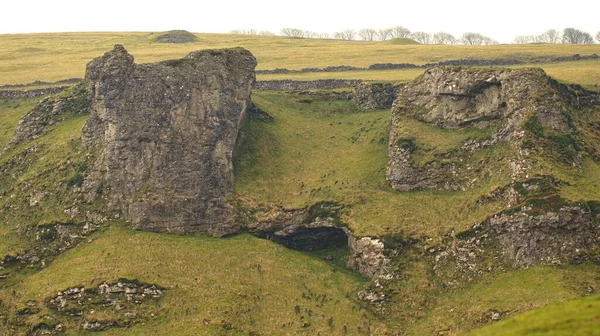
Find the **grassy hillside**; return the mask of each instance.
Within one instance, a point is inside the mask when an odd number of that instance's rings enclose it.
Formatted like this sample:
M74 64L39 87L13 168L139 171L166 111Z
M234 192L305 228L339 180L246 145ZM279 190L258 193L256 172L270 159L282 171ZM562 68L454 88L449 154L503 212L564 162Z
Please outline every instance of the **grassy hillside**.
M235 160L235 191L244 208L301 208L326 200L343 204L342 221L358 235L385 236L402 247L393 264L401 271L397 278L379 282L384 285L387 302L369 305L358 297L359 290L378 287L335 261L321 259L340 252L331 250L307 255L246 234L224 239L178 236L132 231L127 223L110 219L66 249L22 265L9 260L31 249L55 248L51 228L57 225L83 226L103 205L85 202L79 184L94 153L84 152L79 140L87 115L75 115L51 127L50 133L0 155L0 260L8 260L0 268L0 333L33 334L61 324L73 335L99 334L81 330L83 321L125 323L100 335L368 335L390 335L399 332L409 335L457 335L502 319L496 326L478 332L498 335L499 330L518 333L540 321L535 330L586 330L598 318L586 308L595 308L597 300L590 298L517 317L518 313L580 298L600 287L600 264L591 262L560 266L537 266L524 269L498 268L462 282L449 283L433 274L433 257L426 246L436 246L444 233L460 232L505 208L502 201L478 202L510 182L509 170L501 164L511 153L509 146L497 144L471 158L474 166L485 166L486 175L466 191L435 191L395 192L385 183L390 117L389 110L362 112L350 101L315 95L263 91L253 93L253 103L274 117L273 122L249 118L241 131L244 141ZM121 42L142 62L183 56L190 50L244 45L259 57L259 68L297 68L346 64L360 66L384 62L425 62L462 58L515 57L525 59L547 55L589 54L600 51L600 46L525 45L484 47L400 45L382 43L198 34L199 42L180 45L155 43L155 34L139 33L0 35L0 84L82 77L85 63ZM102 305L97 297L84 305L82 316L50 309L51 298L71 287L84 287L92 293L104 282L111 283L122 279L156 285L165 290L164 295L139 305ZM600 164L587 154L581 168L562 163L541 151L531 175L553 175L563 181L555 191L569 201L600 200ZM422 164L442 153L459 148L466 139L488 137L491 130L445 130L408 118L399 123L403 136L421 144L414 160ZM543 65L547 71L560 79L592 85L600 83L597 60ZM265 75L261 78L348 78L405 81L418 76L420 70ZM37 99L0 100L0 148L10 140L20 117L36 103ZM599 152L598 110L566 111L590 148Z
M507 174L494 174L487 183L465 193L423 191L404 193L397 192L388 187L384 177L387 161L389 111L359 112L351 101L331 101L318 97L269 92L256 92L253 99L258 106L274 116L275 122L250 121L245 130L249 138L236 163L236 189L241 198L248 207L269 206L281 206L287 208L299 208L308 206L320 201L332 200L347 205L347 211L344 218L356 234L377 236L400 233L411 236L423 236L436 237L453 229L463 230L471 224L483 220L488 214L500 210L499 204L493 202L480 206L474 206L477 199L507 182ZM441 130L419 122L413 122L409 129L437 144L443 141L450 147L460 145L460 140L470 136L460 131ZM490 156L497 155L506 149L499 147L496 152L488 152Z
M515 45L469 46L409 45L386 42L373 42L291 38L268 36L253 36L218 34L197 34L198 42L181 44L165 44L156 42L157 33L64 33L60 34L38 34L0 35L0 85L32 82L36 80L53 81L74 77L82 77L85 70L85 63L111 49L114 44L123 44L136 58L137 62L150 62L181 57L194 50L242 46L250 50L258 58L258 69L321 67L343 65L366 67L375 63L410 63L421 64L452 59L479 58L483 59L498 58L511 58L526 60L547 56L560 56L600 54L600 45ZM598 60L590 66L584 66L592 73L598 74ZM576 82L585 82L573 77L561 79ZM339 73L329 73L326 75L336 78Z
M283 333L291 335L314 334L364 334L372 327L372 316L360 306L356 294L364 282L361 278L319 260L270 242L246 235L225 239L164 235L132 231L117 223L112 223L107 231L93 238L92 242L66 253L55 260L50 266L10 287L10 291L0 290L0 299L11 314L28 305L24 303L34 300L40 312L27 317L27 323L34 325L44 320L44 314L57 315L43 305L50 297L59 291L75 286L94 287L103 282L126 278L159 285L166 289L166 294L155 304L137 310L140 315L156 315L147 322L126 329L118 328L108 331L103 335L269 335ZM58 321L74 333L82 319L92 320L123 319L124 312L87 309L82 317L57 316Z
M508 335L557 335L600 335L600 296L596 295L594 296L557 305L550 306L514 317L510 319L473 332L468 334L474 336L495 335L499 336Z
M83 321L120 321L130 319L132 313L141 321L130 328L112 328L105 335L231 335L300 334L362 334L370 330L382 330L386 327L365 309L356 294L366 283L366 279L321 258L290 250L271 242L246 235L225 239L186 237L136 232L119 222L108 222L74 248L56 256L41 254L44 259L21 268L9 262L0 267L0 284L0 335L13 328L18 336L61 324L72 334L85 334L81 328ZM51 249L55 238L28 234L27 232L48 228L57 223L78 225L86 220L80 214L73 217L63 211L78 203L82 213L93 210L95 205L80 204L80 189L69 184L78 173L83 154L78 142L86 115L71 118L55 126L49 134L8 152L0 157L0 165L5 173L0 178L0 206L4 210L0 214L0 260L9 255L16 256L31 248ZM118 309L84 306L82 316L72 316L49 309L49 301L58 292L76 286L90 288L122 278L154 284L166 289L166 295L152 304ZM32 100L7 101L0 106L0 115L4 116L1 130L8 134ZM40 191L48 192L35 206L30 203L31 197Z

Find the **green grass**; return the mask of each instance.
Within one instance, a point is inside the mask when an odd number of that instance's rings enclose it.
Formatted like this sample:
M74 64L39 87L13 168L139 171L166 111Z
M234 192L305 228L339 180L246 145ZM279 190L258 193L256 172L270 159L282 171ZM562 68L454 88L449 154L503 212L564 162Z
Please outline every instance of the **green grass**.
M545 266L539 266L527 269L506 271L494 274L487 274L479 281L463 288L456 289L438 297L435 307L420 321L409 329L409 335L431 335L441 331L447 335L455 335L491 323L490 312L494 311L500 313L502 320L525 311L534 310L552 304L564 302L576 299L588 293L588 287L597 288L600 284L599 272L600 266L592 264L584 264L577 266L568 266L560 268ZM494 335L502 329L508 323L500 322L497 327L492 326L490 335ZM512 335L509 331L505 335Z
M463 144L469 139L482 139L491 137L494 130L491 128L482 129L466 128L454 130L448 129L442 129L428 123L422 122L406 116L397 116L397 122L398 126L396 131L399 138L414 138L416 143L416 149L413 156L413 160L418 164L423 164L435 158L437 155L460 149Z
M425 71L424 69L398 69L396 70L352 71L340 72L323 72L301 73L279 74L261 74L257 75L257 80L281 80L285 79L302 80L313 80L333 78L340 79L358 79L372 81L382 81L398 83L408 82L415 79ZM564 82L583 85L593 90L599 90L596 85L600 85L600 59L594 60L576 61L556 63L547 63L526 64L515 66L511 66L511 68L527 68L534 67L543 69L551 76Z
M501 336L540 335L551 336L590 335L588 336L600 335L600 295L593 296L560 304L553 305L516 316L512 318L472 332L467 335L476 336L484 336L488 335Z
M526 61L538 57L557 56L600 54L600 45L509 45L475 46L411 45L400 45L383 42L350 41L315 39L301 39L267 36L253 36L218 34L197 34L199 41L180 45L155 43L156 33L139 33L71 33L0 35L0 85L7 84L28 83L36 80L51 81L74 77L83 77L87 62L111 49L114 44L123 44L136 57L136 61L144 63L182 57L194 50L242 46L248 49L258 58L258 69L321 67L343 65L366 67L375 63L410 63L421 64L452 59L479 58L514 58ZM598 73L596 63L574 62L576 68L580 64L586 64L584 68L576 71L578 80L568 74L572 71L561 71L575 82L584 82L589 75ZM338 73L331 73L331 78L335 78Z
M356 292L364 284L364 280L348 272L341 271L323 261L265 240L246 235L225 239L167 235L132 231L117 223L112 223L109 229L90 243L61 255L46 269L30 276L12 287L12 292L0 291L0 300L10 307L21 308L28 299L43 302L52 294L69 287L81 285L89 287L121 278L135 279L167 288L167 293L154 310L165 312L157 320L127 329L114 329L103 334L108 335L186 335L277 334L283 333L292 335L313 334L342 335L345 327L349 334L363 334L371 323L378 324L357 302ZM229 332L222 327L230 323L234 330ZM85 317L94 319L94 313L87 311ZM70 329L75 322L64 321ZM309 327L300 326L308 321Z
M507 183L508 168L497 171L476 187L465 192L435 191L424 191L404 193L395 192L386 185L385 176L387 161L389 111L359 112L350 101L328 101L312 97L273 92L256 92L252 100L261 108L275 117L275 123L266 123L252 120L244 127L245 146L234 164L237 194L247 207L278 206L289 208L299 208L309 206L317 202L332 200L346 205L346 212L342 219L359 235L381 235L402 233L406 235L436 237L453 229L460 231L501 209L501 205L493 202L478 207L474 204L481 195L486 195ZM478 133L441 131L437 134L417 135L452 147L461 139ZM504 155L508 155L508 148L497 146L493 150L483 151L471 159L475 162L485 160L492 163ZM414 124L416 131L428 126ZM454 135L448 139L446 133Z
M68 180L78 174L79 162L83 161L84 153L78 151L82 127L87 119L86 114L68 120L55 126L52 132L29 143L25 143L9 151L0 157L0 167L8 167L8 173L0 175L0 207L4 208L0 216L0 256L20 252L32 244L28 241L18 237L17 228L22 230L31 225L42 225L54 222L68 222L72 219L63 211L72 206L74 199L81 195L72 191L67 185ZM37 206L30 206L29 200L31 196L39 192L47 192L47 196L42 199ZM15 160L16 164L11 163L12 157L20 157L18 154L34 146L38 147L35 152L31 152L21 159Z
M39 98L35 98L31 99L20 99L16 100L8 99L4 100L0 99L0 152L12 138L14 135L17 124L23 115L34 107L39 100Z
M384 306L385 313L375 316L359 302L356 294L368 281L340 267L346 251L328 251L335 259L329 263L322 260L323 253L305 254L247 235L224 239L176 236L132 231L122 223L111 222L84 244L62 254L42 270L26 269L0 284L0 310L8 310L11 316L31 299L43 302L56 292L75 285L92 286L123 277L165 286L168 292L157 305L143 308L145 313L156 311L160 316L144 325L108 331L105 335L160 335L283 334L362 335L370 324L373 335L402 330L411 335L465 332L490 322L486 315L493 309L509 315L578 298L586 294L587 286L599 288L599 266L587 264L494 272L468 283L448 288L432 275L430 258L424 251L411 256L407 248L395 262L403 264L401 277L388 284L392 301ZM390 111L360 112L350 101L330 101L314 96L301 96L278 92L255 92L253 102L276 118L274 123L248 119L242 131L245 141L235 161L235 191L245 207L302 208L320 201L336 201L345 205L341 219L358 235L414 237L432 237L423 244L436 245L441 234L462 231L505 208L500 200L480 204L476 201L510 182L508 168L501 165L514 155L515 148L500 144L472 154L466 164L483 167L473 188L460 192L445 191L393 192L385 181ZM600 46L527 45L521 46L429 46L383 43L199 34L199 42L181 45L155 44L153 33L76 33L64 34L0 35L0 84L82 77L86 62L122 42L141 63L180 57L195 49L245 46L259 58L259 69L318 67L333 65L367 66L374 63L422 63L461 58L530 58L553 55L600 53ZM21 252L36 243L18 234L27 228L54 222L86 222L82 214L72 219L63 211L77 203L82 213L97 208L102 204L83 204L81 194L74 185L86 171L81 164L86 156L80 145L81 128L88 117L80 114L52 127L51 133L0 156L0 167L9 169L0 178L0 256ZM600 199L600 165L586 156L582 171L536 152L539 157L531 175L552 175L569 184L561 186L560 195L571 201ZM417 143L417 161L421 164L457 147L468 138L489 136L488 130L443 130L406 118L402 132ZM422 69L274 75L260 75L259 79L285 79L350 78L400 82L417 77ZM599 84L598 60L541 65L560 80L590 85ZM0 145L8 142L20 117L38 99L18 101L0 101ZM575 122L586 125L581 136L595 145L596 114L575 114ZM51 192L36 206L29 206L29 198L37 191ZM8 164L34 144L39 149L14 165ZM44 309L24 322L33 324L49 311ZM73 330L79 322L67 319L63 321ZM93 318L101 314L88 312L86 317ZM232 330L222 328L230 323Z

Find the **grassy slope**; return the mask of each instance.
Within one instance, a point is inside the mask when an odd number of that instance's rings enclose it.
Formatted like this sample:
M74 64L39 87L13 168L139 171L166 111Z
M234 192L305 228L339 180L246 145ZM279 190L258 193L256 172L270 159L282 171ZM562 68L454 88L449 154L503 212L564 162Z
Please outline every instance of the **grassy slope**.
M539 266L527 269L511 270L494 274L487 274L478 282L457 290L453 290L438 297L434 308L429 311L423 319L409 328L410 335L429 335L441 331L451 335L459 334L490 323L490 312L496 312L501 314L502 320L522 312L537 309L547 305L576 299L584 295L589 295L588 288L597 288L600 284L600 265L583 264L559 268L544 266ZM491 328L497 332L503 328Z
M263 109L275 117L276 123L250 122L245 132L253 135L236 164L236 190L248 206L277 205L289 208L308 206L322 200L335 200L350 207L345 219L358 235L381 235L399 233L410 235L434 237L454 229L461 231L471 224L483 220L488 214L499 210L499 204L493 203L475 207L474 203L479 196L487 194L505 183L508 178L506 168L504 174L497 172L476 188L463 193L426 191L399 193L390 189L384 180L387 158L389 111L357 112L351 102L338 101L334 102L320 101L310 96L297 96L281 93L255 92L253 100ZM409 126L412 131L432 146L460 146L460 140L474 134L468 132L441 130L413 121ZM495 150L485 153L483 158L489 161L506 150L499 145ZM312 103L300 103L306 99L312 99Z
M318 260L276 244L247 235L226 239L165 235L132 231L117 223L112 223L110 229L97 237L93 242L66 253L41 272L32 275L12 287L12 292L0 291L0 300L20 308L28 300L44 301L51 294L71 286L96 286L106 280L113 281L122 277L157 284L168 289L158 306L144 313L156 312L160 317L145 325L139 325L129 329L114 329L103 334L108 335L231 335L255 333L260 334L321 334L342 335L345 327L351 334L362 334L357 330L366 330L372 317L358 305L356 293L365 280ZM84 318L95 319L94 313L87 311ZM228 323L234 328L229 332L222 327ZM308 322L311 326L301 327L303 322Z
M508 320L500 322L491 326L469 333L472 336L512 336L527 335L534 336L538 335L555 336L585 335L594 336L600 335L600 295L594 296L557 305L553 305L517 316Z
M187 44L161 44L154 41L156 34L146 33L64 33L60 34L40 34L0 35L0 85L5 84L28 83L36 80L53 81L73 77L83 77L86 63L110 49L115 43L124 44L139 62L150 62L181 57L193 50L241 46L246 48L255 54L259 62L259 69L320 67L340 65L347 65L365 67L375 63L410 63L421 64L451 59L478 58L516 58L525 60L544 56L582 54L600 54L600 45L516 45L470 46L406 45L396 45L392 43L289 38L265 36L241 36L221 34L198 34L199 41ZM564 80L585 83L585 70L575 70L581 74L576 78L571 76L571 72L566 72ZM585 68L597 74L597 66L586 65ZM342 74L330 73L331 78Z
M0 150L13 138L16 126L23 115L28 111L32 109L39 100L39 98L35 98L31 99L7 100L0 100Z
M321 259L290 250L271 242L244 235L228 239L214 239L198 237L183 237L137 232L128 229L119 223L109 223L107 231L98 233L87 243L61 255L40 273L32 269L16 274L0 283L0 301L11 317L30 300L45 302L53 293L75 285L95 286L104 281L113 281L121 277L140 280L166 287L169 291L157 307L146 308L145 314L158 313L160 317L147 324L128 329L116 329L105 333L111 335L146 335L150 333L160 335L178 335L273 334L283 331L287 334L325 334L362 333L371 325L373 330L384 327L358 304L356 293L366 281L357 275ZM3 196L0 200L0 205L4 210L0 215L0 255L14 254L37 243L16 235L17 229L53 222L67 222L71 220L62 210L68 208L80 196L76 190L66 187L66 182L75 172L74 167L82 155L77 144L81 128L88 116L78 116L59 124L49 134L15 149L0 157L0 165L10 161L15 154L36 144L38 149L30 159L29 169L10 168L9 173L1 176ZM53 191L36 206L31 207L28 202L30 194L37 190ZM81 321L64 318L60 321L73 332ZM44 309L40 314L27 317L24 321L34 324L48 311ZM14 103L2 105L0 113L13 112ZM96 313L87 312L85 318L103 318ZM0 322L0 335L6 331ZM233 329L225 330L224 325L231 325Z

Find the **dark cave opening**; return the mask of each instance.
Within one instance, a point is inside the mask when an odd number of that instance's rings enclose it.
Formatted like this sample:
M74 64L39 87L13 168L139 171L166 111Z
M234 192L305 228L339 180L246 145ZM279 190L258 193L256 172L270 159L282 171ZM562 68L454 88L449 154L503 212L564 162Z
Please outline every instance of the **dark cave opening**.
M306 228L297 230L295 233L285 236L273 235L268 238L273 241L292 249L308 252L323 250L340 249L348 249L348 237L345 231L339 228L329 227L320 227L318 228Z

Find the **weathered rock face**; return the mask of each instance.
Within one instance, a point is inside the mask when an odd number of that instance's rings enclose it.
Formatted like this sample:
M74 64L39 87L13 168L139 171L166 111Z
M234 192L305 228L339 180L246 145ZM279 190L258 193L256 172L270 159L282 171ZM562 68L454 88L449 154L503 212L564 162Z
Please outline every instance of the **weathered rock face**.
M527 266L541 263L550 264L557 264L575 261L590 252L600 248L600 224L598 220L598 216L577 206L565 206L555 212L551 211L539 214L529 214L525 212L521 212L511 215L501 215L491 218L488 226L483 228L488 234L495 239L501 252L505 257L513 262L515 266Z
M232 156L241 122L250 103L251 88L255 80L254 69L257 62L250 52L243 49L211 50L192 52L183 59L151 64L135 64L132 56L118 44L113 50L88 63L86 77L90 90L90 117L83 130L84 143L98 150L98 159L85 183L91 197L106 195L109 207L120 212L124 218L133 221L138 229L178 233L207 233L217 237L239 231L231 201L233 183Z
M526 267L539 264L554 265L576 262L588 259L591 253L600 249L600 223L598 215L578 205L566 205L557 209L544 212L533 211L529 206L513 214L499 214L476 226L472 230L449 238L444 247L435 252L434 273L445 279L458 279L469 280L478 274L507 267Z
M357 105L361 110L369 110L386 109L391 108L396 96L397 87L389 83L366 83L362 82L354 86L353 95L353 99Z
M348 244L350 251L350 255L348 259L347 266L370 278L378 278L389 279L393 277L393 271L390 265L390 258L384 254L385 248L383 239L367 237L362 237L358 238L353 236L349 231L348 234Z
M392 108L392 120L389 150L390 161L387 172L387 178L393 188L402 191L425 189L450 189L457 190L466 188L465 182L458 179L461 167L456 165L456 161L464 162L470 156L469 152L484 148L502 141L512 141L519 149L518 142L523 139L525 122L533 116L541 128L555 132L567 134L572 131L568 118L563 111L574 106L594 103L596 99L591 96L581 100L552 80L541 69L495 70L442 67L429 70L415 81L399 89L398 96ZM482 141L467 140L458 151L448 152L444 160L447 164L432 162L424 166L417 166L412 161L413 151L419 146L410 139L403 138L399 131L403 118L412 118L443 129L493 129L493 135ZM526 175L525 168L521 167L520 172ZM516 157L523 156L517 152Z

